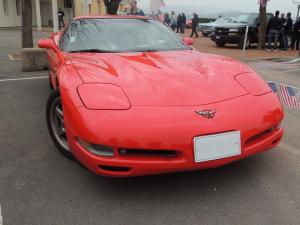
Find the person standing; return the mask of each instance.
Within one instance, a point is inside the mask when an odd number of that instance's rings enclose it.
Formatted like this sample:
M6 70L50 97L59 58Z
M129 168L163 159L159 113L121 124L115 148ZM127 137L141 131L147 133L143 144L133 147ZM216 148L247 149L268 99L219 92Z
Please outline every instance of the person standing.
M297 21L294 26L293 33L293 39L294 37L293 42L291 48L293 50L294 50L296 46L296 50L299 50L300 44L300 16L297 20Z
M186 17L184 13L181 14L182 18L181 29L181 33L184 33L185 31L186 21Z
M284 44L284 49L282 50L287 51L289 47L289 37L293 36L292 35L293 27L293 21L291 17L291 13L289 13L291 12L287 13L286 22L284 28L283 36Z
M199 37L197 31L198 23L199 25L198 19L198 15L195 13L193 13L192 26L192 32L190 36L191 37L193 37L194 33L196 37L197 38Z
M180 13L179 12L177 19L177 31L176 31L178 34L181 28L182 21L182 17Z
M128 13L126 14L129 15L134 15L145 16L144 12L140 9L139 10L137 6L137 2L136 0L132 0L130 3L130 9Z
M278 34L281 28L281 21L279 17L280 12L278 11L276 11L275 16L271 18L268 24L268 32L269 30L268 37L268 51L271 51L272 47L272 42L274 42L274 51L277 52L278 38Z
M171 25L171 21L168 13L165 13L164 18L164 23L168 25L169 27Z
M284 28L286 24L286 20L287 21L285 17L285 15L286 14L282 13L280 18L281 22L281 27L279 33L279 37L280 47L279 45L280 50L284 50Z
M59 26L59 30L63 27L65 27L64 19L65 15L64 11L60 8L59 7L58 14L58 18Z
M175 29L177 26L177 19L176 15L174 11L173 12L172 10L170 19L171 21L171 27L174 32L175 30Z

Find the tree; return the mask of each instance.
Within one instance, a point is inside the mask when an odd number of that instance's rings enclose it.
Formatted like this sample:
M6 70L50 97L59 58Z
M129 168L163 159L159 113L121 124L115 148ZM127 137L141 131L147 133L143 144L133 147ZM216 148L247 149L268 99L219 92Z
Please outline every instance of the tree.
M267 32L267 19L266 6L264 6L260 5L260 16L259 21L260 19L259 32L259 39L258 48L259 50L263 50L265 47Z
M23 3L22 6L22 48L31 48L33 47L33 43L32 24L32 7L31 0L23 0L22 3Z
M104 0L104 3L106 7L106 10L107 14L112 15L117 15L118 10L120 2L122 1L120 0Z

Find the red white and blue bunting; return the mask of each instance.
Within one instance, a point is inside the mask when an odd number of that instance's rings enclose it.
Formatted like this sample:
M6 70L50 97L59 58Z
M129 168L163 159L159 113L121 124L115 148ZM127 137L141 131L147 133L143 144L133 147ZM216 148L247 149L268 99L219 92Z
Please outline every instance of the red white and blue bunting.
M295 87L288 85L277 83L276 83L272 81L268 81L268 83L270 87L275 94L280 100L282 99L284 104L287 108L294 109L300 109L300 88Z

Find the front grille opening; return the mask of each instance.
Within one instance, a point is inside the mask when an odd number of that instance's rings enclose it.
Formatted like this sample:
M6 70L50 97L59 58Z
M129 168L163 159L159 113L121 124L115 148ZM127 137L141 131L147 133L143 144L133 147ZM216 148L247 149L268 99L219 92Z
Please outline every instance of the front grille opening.
M151 150L133 149L119 149L119 154L122 156L136 156L153 157L164 157L169 158L178 156L176 151L168 150Z
M246 145L250 145L256 143L258 141L260 141L267 137L271 134L276 130L277 126L275 126L258 134L252 137L246 141Z
M277 139L272 142L272 145L274 145L278 143L281 139L281 137Z
M102 170L110 172L129 172L130 170L130 168L128 167L119 167L109 166L105 166L99 165L99 168Z

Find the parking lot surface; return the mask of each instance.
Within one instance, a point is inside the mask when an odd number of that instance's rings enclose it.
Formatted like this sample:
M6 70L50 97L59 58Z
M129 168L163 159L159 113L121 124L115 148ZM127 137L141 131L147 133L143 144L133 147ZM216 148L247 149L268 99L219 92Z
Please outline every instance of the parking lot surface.
M48 134L45 119L45 105L50 92L46 72L20 73L20 61L11 62L1 56L0 63L0 209L4 225L82 225L96 224L107 225L130 225L134 224L183 225L296 225L300 224L300 131L300 111L286 109L286 117L284 125L286 129L285 137L279 147L273 150L221 168L201 171L124 179L116 179L97 176L84 169L75 162L66 159L58 153ZM247 62L250 66L260 73L264 79L300 87L300 63L275 62L263 60ZM13 78L31 78L18 80Z

